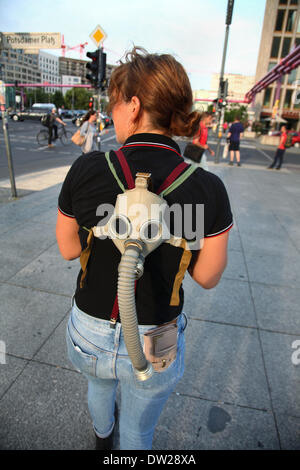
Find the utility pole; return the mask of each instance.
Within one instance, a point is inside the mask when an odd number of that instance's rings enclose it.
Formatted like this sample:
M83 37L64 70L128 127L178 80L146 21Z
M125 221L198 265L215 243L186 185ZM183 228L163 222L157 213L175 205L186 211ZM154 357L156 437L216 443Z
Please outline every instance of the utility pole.
M12 160L11 149L8 130L7 118L5 106L5 88L4 83L0 80L0 106L2 119L3 131L7 157L10 180L11 186L11 191L12 197L16 198L17 194L14 175L13 162Z
M225 25L226 23L225 39L224 41L223 54L220 74L218 94L217 111L218 115L217 134L218 141L215 156L215 163L219 163L220 153L220 148L222 136L222 129L224 118L224 114L226 103L227 92L228 86L224 80L224 73L229 33L229 27L231 23L234 3L234 0L228 0L227 9L226 20Z

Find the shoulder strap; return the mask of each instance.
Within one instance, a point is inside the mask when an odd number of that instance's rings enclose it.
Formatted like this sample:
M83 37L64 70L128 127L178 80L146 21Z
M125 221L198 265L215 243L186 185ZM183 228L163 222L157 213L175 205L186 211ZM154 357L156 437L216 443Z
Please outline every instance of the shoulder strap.
M186 180L198 167L197 165L190 165L183 161L173 169L173 170L164 181L156 192L156 193L162 197L170 193ZM117 156L127 183L128 189L133 189L135 185L133 177L127 161L122 151L119 150L115 152ZM124 186L120 181L110 159L109 158L109 163L112 167L111 170L117 181L122 190L124 191Z
M128 189L132 189L135 187L135 183L130 169L127 161L122 151L120 150L114 152L116 153L116 154L120 164L127 183Z
M198 167L197 165L189 165L184 161L177 165L172 171L159 188L157 192L161 197L169 193L176 188L186 180ZM127 161L122 151L118 150L119 151L115 151L120 164L127 183L128 189L133 189L135 185L133 177ZM116 295L113 306L110 318L111 327L114 327L117 321L119 313L118 296ZM109 152L106 152L105 155L107 161L110 169L118 184L124 193L125 189L123 184L120 180L114 167L110 159ZM135 290L137 285L137 281L135 281Z

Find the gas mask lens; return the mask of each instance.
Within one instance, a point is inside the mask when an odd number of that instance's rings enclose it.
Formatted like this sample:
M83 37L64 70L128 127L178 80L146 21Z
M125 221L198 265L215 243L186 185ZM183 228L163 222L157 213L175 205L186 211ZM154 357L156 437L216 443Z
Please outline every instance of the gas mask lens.
M141 226L140 231L140 236L143 241L147 243L148 242L154 242L158 241L161 237L162 229L161 230L161 225L158 221L152 220L148 220L150 221L147 221Z
M109 231L111 238L125 239L129 237L131 233L132 228L130 220L127 217L123 215L117 215L113 217L112 218L109 223Z

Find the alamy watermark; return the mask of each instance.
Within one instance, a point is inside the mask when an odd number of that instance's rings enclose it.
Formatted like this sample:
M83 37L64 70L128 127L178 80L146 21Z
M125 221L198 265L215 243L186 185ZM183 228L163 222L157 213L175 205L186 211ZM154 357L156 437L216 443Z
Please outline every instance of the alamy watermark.
M292 344L292 349L295 349L291 357L292 364L295 365L299 365L300 363L300 340L294 340Z
M0 365L2 364L6 364L6 344L5 342L0 340Z
M101 230L101 236L98 238L104 239L108 237L113 238L125 239L130 236L130 238L138 238L142 237L143 227L149 227L149 239L146 241L151 241L151 230L158 231L158 225L164 241L168 240L173 236L179 239L183 238L187 241L190 250L199 250L204 237L204 204L185 204L181 205L177 203L170 205L164 205L163 207L158 204L151 204L149 205L140 203L128 204L126 198L124 198L116 211L114 206L108 203L99 205L95 214L101 217L100 221L97 225ZM113 232L109 228L109 221L118 218L118 230L114 229Z

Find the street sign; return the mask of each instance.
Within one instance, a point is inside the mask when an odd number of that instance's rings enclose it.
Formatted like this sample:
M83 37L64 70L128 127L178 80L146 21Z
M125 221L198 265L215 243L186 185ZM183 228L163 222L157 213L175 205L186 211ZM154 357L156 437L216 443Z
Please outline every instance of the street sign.
M90 37L97 46L97 47L105 40L107 36L103 29L99 26L101 25L97 25L90 35Z
M20 32L16 33L3 32L1 36L1 44L3 48L24 49L32 49L36 50L41 49L61 49L61 33L36 33L38 32L30 33L24 33Z

